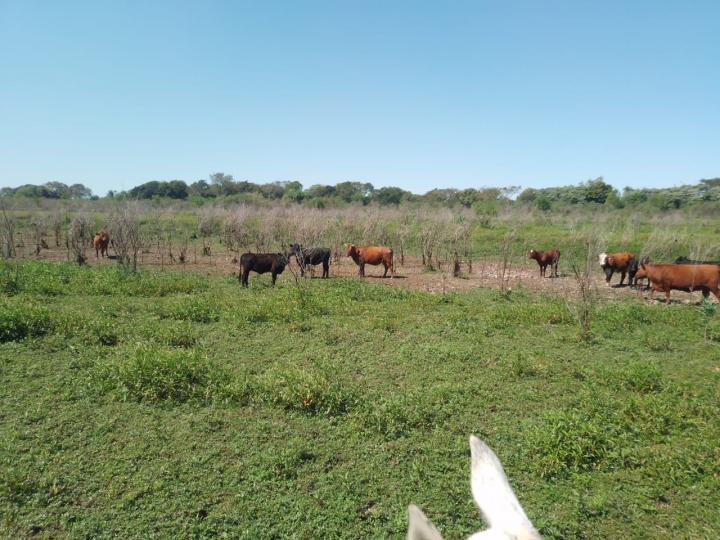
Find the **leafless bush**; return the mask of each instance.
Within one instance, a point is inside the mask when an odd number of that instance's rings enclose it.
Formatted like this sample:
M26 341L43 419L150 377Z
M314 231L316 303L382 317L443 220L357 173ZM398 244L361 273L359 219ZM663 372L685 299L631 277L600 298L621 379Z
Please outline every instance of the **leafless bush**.
M48 245L46 240L48 228L45 220L41 217L36 217L32 219L30 224L35 247L35 254L39 255L42 249L48 249Z
M64 212L60 210L57 210L50 215L49 222L49 226L53 232L55 241L55 246L60 248L61 244L62 228L66 221L66 216Z
M131 204L129 204L116 210L110 215L108 227L108 233L112 242L120 263L128 267L132 266L133 271L137 270L138 255L143 247L143 240L140 229L139 209Z
M598 300L598 295L593 280L593 273L596 269L597 261L597 255L601 250L603 243L599 236L592 232L585 236L577 239L575 243L579 248L579 255L570 258L569 266L573 277L578 285L578 298L566 298L566 303L570 312L572 313L580 328L581 339L588 340L591 336L591 324Z
M498 276L500 284L500 290L503 295L507 295L510 290L509 282L511 273L512 253L513 247L517 234L517 230L513 228L508 231L503 237L500 243L499 249L501 258Z
M88 242L92 238L92 233L90 228L89 221L86 217L81 215L76 217L71 221L68 233L67 244L68 252L72 257L74 261L81 265L85 263L87 259L86 253Z
M227 250L232 253L238 255L240 250L248 246L250 242L250 238L249 233L245 225L245 221L248 214L247 208L243 206L239 206L232 211L225 217L222 233L222 240Z
M2 242L2 255L5 260L16 256L15 239L16 222L14 217L8 214L4 201L0 201L0 210L2 214L0 222L0 231Z

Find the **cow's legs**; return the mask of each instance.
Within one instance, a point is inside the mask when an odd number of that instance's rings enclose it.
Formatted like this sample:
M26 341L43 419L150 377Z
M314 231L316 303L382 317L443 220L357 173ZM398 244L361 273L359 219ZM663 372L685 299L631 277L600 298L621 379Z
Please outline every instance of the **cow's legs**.
M620 285L622 286L624 281L626 277L626 271L621 271L621 276Z
M359 275L360 277L364 277L365 275L364 270L365 264L362 260L359 265Z
M249 270L243 269L241 276L241 284L242 286L247 288L248 286L248 280Z
M383 260L384 272L383 277L384 279L387 275L388 267L386 262L384 261Z
M272 273L272 285L274 288L276 281L276 279L278 274L274 271Z
M666 297L666 304L670 304L671 289L669 288L665 291Z
M322 277L324 278L328 278L329 276L329 260L325 259L327 260L323 260L323 273Z

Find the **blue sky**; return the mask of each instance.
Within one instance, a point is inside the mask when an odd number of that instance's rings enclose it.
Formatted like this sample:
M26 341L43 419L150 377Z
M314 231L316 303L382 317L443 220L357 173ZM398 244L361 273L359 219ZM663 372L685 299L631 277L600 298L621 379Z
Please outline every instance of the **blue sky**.
M614 186L672 186L720 174L720 2L509 1L431 2L351 1L182 2L140 1L45 2L0 0L0 186L50 181L83 182L102 195L109 189L126 189L150 179L198 180L217 170L250 181L300 180L304 185L354 180L397 186L419 193L438 187L526 186L569 185L601 175Z

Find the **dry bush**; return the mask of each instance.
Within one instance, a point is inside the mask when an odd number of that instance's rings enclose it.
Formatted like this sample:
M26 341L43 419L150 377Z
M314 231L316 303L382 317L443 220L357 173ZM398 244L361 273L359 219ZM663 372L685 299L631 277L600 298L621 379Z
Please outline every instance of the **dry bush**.
M579 325L581 337L586 340L591 337L591 324L598 300L598 293L593 280L593 275L597 265L597 256L606 242L594 233L590 233L583 237L577 237L574 241L575 245L580 247L579 256L571 258L569 265L572 275L578 286L578 298L565 298L568 309L572 314Z
M92 233L87 216L80 215L75 217L70 224L67 240L67 247L69 256L80 265L83 265L87 259L86 253L88 241L92 241Z
M58 247L62 246L61 242L62 230L63 226L66 222L66 214L61 210L55 210L50 216L48 224L54 235L55 242L55 246Z
M33 237L35 248L35 254L39 255L42 249L48 249L48 245L46 240L48 229L46 221L41 217L33 217L30 223L31 230Z
M127 267L132 266L133 271L137 271L137 264L138 256L143 246L143 238L140 229L140 211L139 207L133 204L128 204L120 208L115 209L110 215L108 225L108 233L118 257L120 263Z
M16 256L15 239L16 225L16 221L14 217L8 214L4 201L0 201L0 210L1 214L0 218L0 239L2 242L2 258L7 259L12 258Z
M513 253L512 252L514 243L517 236L517 228L512 228L504 235L499 245L500 261L500 265L498 271L498 275L501 293L507 295L510 290L509 281L510 281L512 260Z

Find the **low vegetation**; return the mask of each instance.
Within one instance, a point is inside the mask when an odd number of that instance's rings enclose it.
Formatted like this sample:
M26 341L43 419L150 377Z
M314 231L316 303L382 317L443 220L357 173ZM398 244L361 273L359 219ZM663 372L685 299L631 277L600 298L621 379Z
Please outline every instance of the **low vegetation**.
M463 294L432 295L349 279L282 280L272 289L267 275L251 280L249 289L241 290L236 277L108 266L15 261L0 264L0 375L0 537L299 537L401 537L405 533L407 504L419 504L448 538L466 536L478 529L478 516L468 492L468 434L476 433L496 451L530 519L547 538L716 537L720 520L720 399L717 355L718 315L704 304L649 305L627 295L592 305L593 315L580 327L572 300L514 288L511 293L479 288Z

